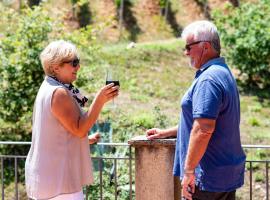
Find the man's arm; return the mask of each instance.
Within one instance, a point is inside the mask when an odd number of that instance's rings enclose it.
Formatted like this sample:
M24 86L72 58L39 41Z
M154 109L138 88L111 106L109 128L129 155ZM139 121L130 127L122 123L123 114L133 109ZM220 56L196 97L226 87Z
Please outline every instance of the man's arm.
M203 156L207 148L208 144L213 132L214 133L216 120L208 119L196 119L193 124L193 127L191 131L189 144L186 161L185 164L185 169L188 170L194 170Z
M206 150L211 137L215 129L215 126L216 120L206 119L196 119L193 124L193 127L191 131L189 144L186 161L185 160L184 175L182 182L182 193L184 197L188 199L192 199L192 194L190 194L195 192L195 176L194 171L199 162L203 156Z
M177 135L178 126L177 126L170 128L162 130L163 129L153 128L146 131L147 138L151 140L152 139L166 138L171 137L176 137Z

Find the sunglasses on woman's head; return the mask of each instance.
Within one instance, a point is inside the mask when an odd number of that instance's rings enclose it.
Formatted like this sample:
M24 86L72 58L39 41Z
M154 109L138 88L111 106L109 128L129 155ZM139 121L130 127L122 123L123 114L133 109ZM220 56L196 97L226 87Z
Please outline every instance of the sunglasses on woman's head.
M64 63L68 63L72 65L71 66L75 68L76 67L79 65L80 61L78 58L77 58L73 59L74 60L64 62Z

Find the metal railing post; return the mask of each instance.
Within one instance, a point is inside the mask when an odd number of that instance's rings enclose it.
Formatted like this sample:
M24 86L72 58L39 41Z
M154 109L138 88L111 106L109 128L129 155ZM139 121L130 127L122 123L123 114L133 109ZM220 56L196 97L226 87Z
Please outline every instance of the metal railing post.
M103 190L102 185L103 187L102 173L102 158L99 158L99 169L100 181L99 179L100 185L100 199L103 200Z
M1 179L2 187L1 185L2 195L2 200L4 200L4 160L1 156Z
M132 200L132 150L130 145L129 147L129 177L130 189L129 194L130 200Z
M114 179L115 193L115 200L117 200L117 159L114 159L114 167L115 165L114 170Z
M18 176L17 171L18 173L17 166L18 166L17 161L17 157L14 158L14 163L15 177L15 199L18 200L19 199L18 196Z
M266 200L269 200L269 172L268 174L269 166L269 162L266 162Z
M252 200L252 170L253 172L252 166L252 162L249 162L250 170L250 200Z

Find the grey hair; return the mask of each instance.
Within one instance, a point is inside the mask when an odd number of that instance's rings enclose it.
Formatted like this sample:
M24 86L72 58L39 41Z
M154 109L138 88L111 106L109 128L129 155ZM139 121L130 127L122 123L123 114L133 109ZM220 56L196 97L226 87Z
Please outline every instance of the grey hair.
M188 25L183 31L181 35L181 37L185 40L189 37L193 36L194 41L210 41L213 48L220 54L220 48L221 50L219 34L217 30L217 28L212 22L204 20L200 20L202 21L196 21Z
M64 62L72 59L79 56L76 48L75 45L70 42L69 42L62 40L58 40L52 42L42 51L40 55L40 59L42 64L43 69L46 75L50 75L53 76L55 75L54 72L53 66L57 65L61 65Z

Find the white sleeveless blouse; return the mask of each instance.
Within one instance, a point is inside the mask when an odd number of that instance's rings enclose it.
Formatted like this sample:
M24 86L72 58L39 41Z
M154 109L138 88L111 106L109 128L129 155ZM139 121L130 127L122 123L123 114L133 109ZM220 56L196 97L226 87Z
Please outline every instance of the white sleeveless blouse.
M92 167L91 162L89 145L87 136L83 138L76 137L67 131L53 115L51 109L51 101L53 93L56 89L63 86L53 79L49 77L46 77L42 84L36 97L33 115L32 140L31 147L26 160L25 169L26 190L29 197L35 199L48 199L61 194L67 194L80 191L84 185L92 184L93 180Z

